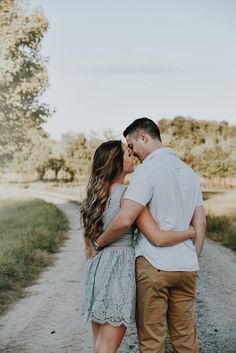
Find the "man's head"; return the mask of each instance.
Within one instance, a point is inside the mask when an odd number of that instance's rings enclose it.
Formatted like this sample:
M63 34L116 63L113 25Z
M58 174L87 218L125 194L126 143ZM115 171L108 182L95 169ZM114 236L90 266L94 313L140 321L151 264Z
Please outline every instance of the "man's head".
M160 132L158 127L155 122L150 119L144 117L135 120L124 130L123 135L126 139L129 148L133 150L135 156L142 162L147 156L150 153L156 149L162 147Z

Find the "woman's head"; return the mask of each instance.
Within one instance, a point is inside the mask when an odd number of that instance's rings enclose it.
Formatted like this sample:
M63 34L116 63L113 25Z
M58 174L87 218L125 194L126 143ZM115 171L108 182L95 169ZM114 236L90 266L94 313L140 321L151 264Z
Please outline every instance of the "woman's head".
M99 179L103 181L111 183L122 171L123 167L123 156L124 152L123 150L121 141L117 140L112 141L104 142L96 149L93 160L92 166L91 177Z
M91 174L89 180L87 188L87 196L81 206L81 213L85 236L92 239L100 233L102 228L102 215L104 211L112 182L122 175L124 175L133 171L133 156L131 150L119 140L113 140L101 144L96 150L93 158Z
M108 181L110 184L118 177L123 173L124 175L133 171L133 160L134 158L131 150L124 144L119 140L113 140L111 141L105 142L100 145L95 152L92 165L91 177L95 177L104 181Z

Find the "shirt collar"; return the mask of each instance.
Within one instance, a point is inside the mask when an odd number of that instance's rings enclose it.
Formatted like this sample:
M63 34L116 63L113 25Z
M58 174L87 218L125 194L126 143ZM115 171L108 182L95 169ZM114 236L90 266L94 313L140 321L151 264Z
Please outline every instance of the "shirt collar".
M163 155L172 154L170 155L175 155L175 153L173 149L168 147L162 147L160 148L156 150L155 150L148 155L143 161L144 162L145 162L153 158Z

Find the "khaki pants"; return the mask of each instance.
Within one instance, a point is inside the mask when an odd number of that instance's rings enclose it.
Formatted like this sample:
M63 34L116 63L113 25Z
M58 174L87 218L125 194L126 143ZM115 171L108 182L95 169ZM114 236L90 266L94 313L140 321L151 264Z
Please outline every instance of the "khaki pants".
M169 272L156 269L143 257L138 257L136 261L137 302L137 321L140 349L140 353L164 353L165 346L166 326L166 321L168 326L172 344L176 353L198 353L196 327L194 315L195 307L195 299L197 272Z

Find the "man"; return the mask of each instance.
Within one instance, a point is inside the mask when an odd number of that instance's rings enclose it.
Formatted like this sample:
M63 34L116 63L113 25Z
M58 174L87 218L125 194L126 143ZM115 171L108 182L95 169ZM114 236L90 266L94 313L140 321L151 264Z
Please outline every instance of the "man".
M141 353L164 353L164 348L167 322L173 347L176 353L198 353L197 342L197 337L194 313L197 273L199 269L198 258L202 250L204 240L206 223L199 180L191 168L176 157L173 150L162 145L159 128L153 121L147 118L142 118L134 121L123 133L129 146L142 164L137 167L133 175L132 180L127 190L120 210L107 229L95 240L95 245L100 248L112 242L125 232L135 220L144 207L148 206L153 217L162 230L185 230L192 221L196 234L195 244L188 240L173 246L165 247L155 247L140 233L136 247L137 315L137 323Z

